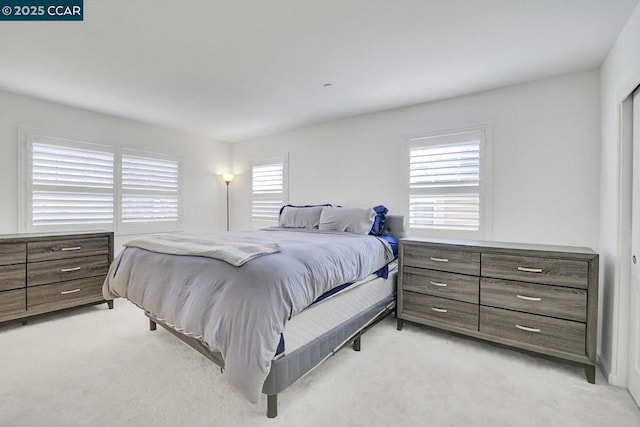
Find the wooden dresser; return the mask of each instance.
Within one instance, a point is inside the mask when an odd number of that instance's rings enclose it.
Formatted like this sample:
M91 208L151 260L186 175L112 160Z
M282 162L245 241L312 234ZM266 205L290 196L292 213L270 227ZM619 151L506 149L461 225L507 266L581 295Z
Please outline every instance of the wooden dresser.
M541 245L406 238L400 240L399 258L400 262L397 309L398 329L402 329L405 320L564 360L583 366L589 383L595 383L598 288L598 256L591 249Z
M26 320L27 317L82 305L107 302L111 309L114 301L105 301L102 295L102 285L113 257L113 233L93 233L54 234L32 234L0 235L0 323L18 319Z

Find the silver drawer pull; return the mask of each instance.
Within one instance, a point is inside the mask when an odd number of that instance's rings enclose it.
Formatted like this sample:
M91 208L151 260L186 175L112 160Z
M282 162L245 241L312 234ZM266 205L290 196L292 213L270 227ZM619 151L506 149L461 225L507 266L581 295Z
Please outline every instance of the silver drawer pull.
M430 280L430 284L434 286L442 287L446 287L449 286L445 283L442 283L431 281Z
M539 297L532 297L524 296L519 294L518 293L517 298L524 300L531 301L540 301L543 299Z
M518 267L517 266L517 270L525 272L536 273L542 273L543 271L543 269L536 268Z
M540 332L540 329L527 327L516 324L515 327L521 330L538 333Z
M430 257L430 260L437 262L448 262L449 260L445 258L442 258Z
M74 251L82 249L82 247L81 246L78 246L74 247L64 247L60 249L63 251Z
M447 313L448 311L449 310L438 308L432 307L432 310L439 313Z
M70 272L77 271L81 269L81 267L75 267L71 268L64 268L59 271L63 272Z
M61 291L60 294L63 295L71 294L75 293L80 292L81 289L79 288L76 289L67 291Z

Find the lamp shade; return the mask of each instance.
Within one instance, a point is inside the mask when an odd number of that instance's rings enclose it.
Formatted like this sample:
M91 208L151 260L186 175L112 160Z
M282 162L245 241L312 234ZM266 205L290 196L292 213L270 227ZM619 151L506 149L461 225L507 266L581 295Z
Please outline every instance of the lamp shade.
M234 175L232 174L222 174L222 178L224 182L228 184L229 183L233 181L234 177Z

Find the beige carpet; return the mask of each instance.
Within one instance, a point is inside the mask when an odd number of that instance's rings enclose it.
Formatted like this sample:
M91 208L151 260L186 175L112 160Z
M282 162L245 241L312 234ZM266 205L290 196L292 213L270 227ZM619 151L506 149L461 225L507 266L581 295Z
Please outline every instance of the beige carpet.
M5 426L330 426L617 426L640 426L640 411L626 390L608 385L599 374L596 385L587 384L582 369L412 325L398 333L393 318L383 321L364 336L360 354L347 348L279 395L279 417L266 419L266 398L256 405L248 403L228 385L219 368L160 328L155 332L148 331L148 322L141 310L124 300L117 300L115 310L107 310L105 305L90 307L37 319L24 326L17 324L0 327L0 425Z

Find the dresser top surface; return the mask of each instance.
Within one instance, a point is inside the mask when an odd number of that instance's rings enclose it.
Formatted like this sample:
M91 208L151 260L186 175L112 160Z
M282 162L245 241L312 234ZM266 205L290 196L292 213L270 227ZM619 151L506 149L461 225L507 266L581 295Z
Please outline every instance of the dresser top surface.
M406 244L419 243L440 247L454 247L457 249L473 250L486 249L497 252L512 251L532 251L545 252L551 254L565 254L569 253L577 255L583 255L587 258L592 258L599 255L590 248L582 247L564 246L554 245L523 243L484 241L462 240L431 238L409 237L405 237L399 241Z
M113 234L113 232L103 231L85 231L83 232L57 232L35 233L4 234L0 234L0 243L21 242L50 239L71 238L100 237Z

